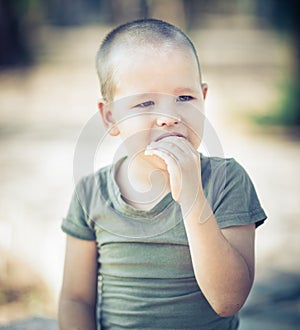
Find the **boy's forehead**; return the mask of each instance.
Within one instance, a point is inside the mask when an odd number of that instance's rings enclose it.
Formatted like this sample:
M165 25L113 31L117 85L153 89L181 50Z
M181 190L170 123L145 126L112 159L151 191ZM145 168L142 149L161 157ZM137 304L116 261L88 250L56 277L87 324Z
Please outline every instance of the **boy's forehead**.
M187 60L192 59L192 61L197 61L196 55L190 46L186 44L163 43L158 44L154 44L150 42L144 42L146 43L134 44L122 43L115 46L112 50L110 56L113 66L124 61L134 61L142 56L151 59L151 57L156 58L159 56L169 55L170 56L175 53L179 54Z
M131 56L127 56L116 58L113 64L113 81L115 93L123 95L147 93L164 93L172 95L183 93L189 93L188 89L193 91L198 90L200 82L201 81L196 59L192 51L184 52L181 48L175 51L170 49L164 53L160 53L155 51L148 51L144 49L139 49ZM177 91L178 87L184 90L181 92Z

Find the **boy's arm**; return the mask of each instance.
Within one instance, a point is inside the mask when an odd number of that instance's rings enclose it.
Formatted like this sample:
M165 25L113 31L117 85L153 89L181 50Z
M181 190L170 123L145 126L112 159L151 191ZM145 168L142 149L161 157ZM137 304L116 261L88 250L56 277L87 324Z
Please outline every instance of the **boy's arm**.
M96 310L97 288L97 247L95 241L89 241L78 239L68 235L67 238L66 253L64 271L63 283L59 303L58 317L60 330L96 330Z
M201 223L202 211L202 206L195 205L189 214L188 213L184 220L189 243L195 276L200 287L213 309L221 316L229 316L237 312L243 305L249 294L254 278L254 252L255 224L239 226L235 226L220 230L214 215L212 212L205 222ZM207 200L202 202L208 204Z
M165 161L169 177L170 188L174 199L180 204L189 244L193 267L196 279L201 290L212 307L220 316L229 316L237 312L242 306L247 298L251 288L254 276L254 250L255 224L236 226L221 230L206 198L202 189L201 167L199 154L186 139L172 136L152 143L147 148L147 155L156 155Z

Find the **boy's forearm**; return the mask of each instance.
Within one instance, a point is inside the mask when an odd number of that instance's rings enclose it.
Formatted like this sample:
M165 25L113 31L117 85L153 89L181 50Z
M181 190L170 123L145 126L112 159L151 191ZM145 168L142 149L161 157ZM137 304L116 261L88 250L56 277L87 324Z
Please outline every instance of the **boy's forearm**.
M196 279L202 291L211 305L220 316L228 316L235 313L241 308L247 297L251 288L253 280L253 275L249 269L245 260L242 256L228 241L224 236L219 228L214 215L206 199L202 195L184 217L184 221L190 248L193 266Z
M84 303L73 300L61 300L59 306L59 311L58 315L59 323L59 330L97 330L96 323L96 316L95 307L93 307Z

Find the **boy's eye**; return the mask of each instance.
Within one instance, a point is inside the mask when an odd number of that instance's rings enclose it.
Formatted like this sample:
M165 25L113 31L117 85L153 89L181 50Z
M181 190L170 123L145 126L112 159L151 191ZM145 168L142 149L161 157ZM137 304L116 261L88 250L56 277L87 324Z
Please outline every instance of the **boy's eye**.
M186 102L190 101L194 99L194 97L187 95L182 95L180 97L179 95L176 99L176 102Z
M133 107L136 108L144 108L149 107L154 105L154 102L152 101L148 101L141 103Z

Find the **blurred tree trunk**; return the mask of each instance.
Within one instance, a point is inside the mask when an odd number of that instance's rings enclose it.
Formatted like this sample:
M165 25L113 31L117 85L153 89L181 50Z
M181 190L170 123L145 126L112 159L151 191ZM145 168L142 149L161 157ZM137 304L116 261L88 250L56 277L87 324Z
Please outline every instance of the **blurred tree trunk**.
M295 73L296 80L295 85L296 83L295 97L296 115L296 116L295 120L298 125L300 125L300 8L300 4L296 2L295 7L296 5L295 12L295 22L294 35L295 55L295 59L296 75Z
M26 29L22 23L22 16L20 20L20 13L14 1L4 0L0 0L0 67L5 67L19 65L24 65L29 64L32 60L32 55L28 41L28 38Z
M280 33L287 34L291 40L291 46L294 52L294 62L292 71L287 79L285 89L286 94L278 116L278 124L295 125L300 125L300 5L298 0L288 0L282 1L274 0L270 0L263 2L257 0L257 15L266 17L269 21Z

